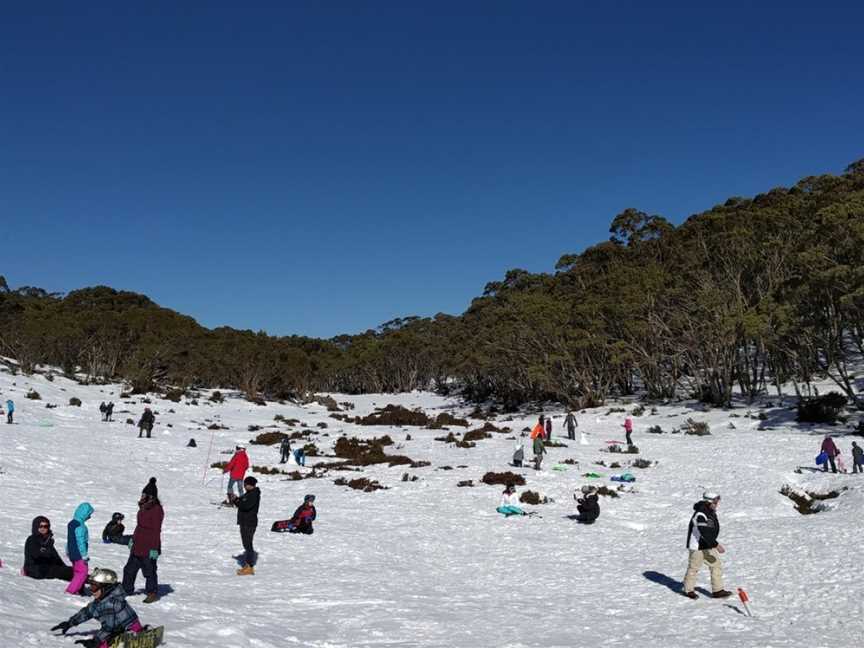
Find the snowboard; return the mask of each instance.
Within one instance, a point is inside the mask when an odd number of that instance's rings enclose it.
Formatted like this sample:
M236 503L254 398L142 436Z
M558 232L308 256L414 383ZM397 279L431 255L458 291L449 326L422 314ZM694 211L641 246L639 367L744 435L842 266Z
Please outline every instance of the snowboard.
M130 632L126 632L110 641L109 648L153 648L162 644L164 636L164 625L152 628L146 626L143 631L136 634Z
M293 525L292 525L290 520L280 520L273 523L271 527L272 532L282 533L289 532L293 529Z

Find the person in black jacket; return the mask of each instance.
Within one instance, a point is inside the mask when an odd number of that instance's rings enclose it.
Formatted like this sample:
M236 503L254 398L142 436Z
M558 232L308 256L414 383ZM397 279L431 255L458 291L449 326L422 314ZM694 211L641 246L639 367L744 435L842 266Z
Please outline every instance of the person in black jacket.
M112 543L128 545L132 537L131 535L124 535L125 530L125 526L122 522L125 516L122 513L116 512L112 515L111 521L107 524L102 533L102 538L104 543Z
M718 541L720 526L716 511L720 502L720 495L706 491L701 500L693 505L694 512L688 525L687 546L689 553L688 566L683 583L683 594L689 598L697 600L698 596L694 591L696 577L703 563L707 563L709 568L713 595L714 598L725 598L732 595L724 587L720 554L725 553L725 549Z
M286 463L289 459L292 451L291 448L290 438L286 435L282 437L280 445L281 454L281 458L280 463Z
M50 526L50 522L45 516L38 516L32 520L32 533L25 542L25 561L23 571L24 575L37 579L56 579L71 581L73 574L73 568L65 564L55 549L53 535Z
M239 498L233 494L229 495L237 508L237 523L240 527L241 540L245 551L243 567L237 570L237 575L254 575L254 567L256 560L256 556L253 546L253 539L258 523L257 515L260 503L260 491L257 487L257 479L251 476L244 478L244 487L245 493Z
M155 415L149 407L146 407L138 423L139 433L139 438L142 438L142 434L146 431L147 438L151 438L152 431L155 421Z
M583 497L579 498L574 493L574 497L577 501L577 509L579 513L576 519L577 522L587 524L593 524L599 516L600 512L598 494L592 486L584 485L581 490Z

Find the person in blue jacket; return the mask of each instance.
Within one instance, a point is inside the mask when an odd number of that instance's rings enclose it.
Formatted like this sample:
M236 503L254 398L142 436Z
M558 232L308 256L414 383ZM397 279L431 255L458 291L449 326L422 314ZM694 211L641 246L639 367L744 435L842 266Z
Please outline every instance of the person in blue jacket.
M77 507L72 519L67 526L67 554L73 565L73 577L65 592L72 594L79 594L87 581L88 573L89 551L89 531L85 523L92 515L94 510L91 504L84 502Z
M13 424L13 416L15 409L14 402L10 399L6 400L7 414L7 424Z

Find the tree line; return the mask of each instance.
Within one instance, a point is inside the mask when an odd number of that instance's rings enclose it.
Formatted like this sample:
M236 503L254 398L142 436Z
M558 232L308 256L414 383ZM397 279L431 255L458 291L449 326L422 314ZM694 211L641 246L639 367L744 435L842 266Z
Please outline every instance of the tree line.
M326 340L298 336L276 337L260 332L204 328L189 317L160 307L144 296L100 286L57 295L35 287L9 288L0 276L0 349L28 373L42 363L95 379L124 379L138 392L168 385L176 387L235 387L253 398L291 398L310 391L389 392L431 389L446 393L456 389L477 401L493 399L510 408L532 400L553 400L579 407L601 404L610 396L643 392L653 400L687 394L717 405L729 405L736 389L750 399L790 383L798 396L812 396L814 380L828 377L842 394L863 408L852 366L864 355L864 163L861 159L841 174L806 177L790 188L776 188L752 198L733 197L675 227L662 217L627 208L611 221L609 240L558 259L554 273L533 274L516 268L488 285L463 314L400 318L358 335L344 335Z

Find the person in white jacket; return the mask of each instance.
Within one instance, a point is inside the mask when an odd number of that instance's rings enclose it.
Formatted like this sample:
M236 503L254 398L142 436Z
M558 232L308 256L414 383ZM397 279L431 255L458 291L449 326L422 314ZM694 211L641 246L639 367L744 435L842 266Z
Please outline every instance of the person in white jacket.
M526 515L526 512L518 506L518 500L516 496L516 490L514 484L508 484L503 492L499 506L496 511L502 514L506 517L513 515Z

